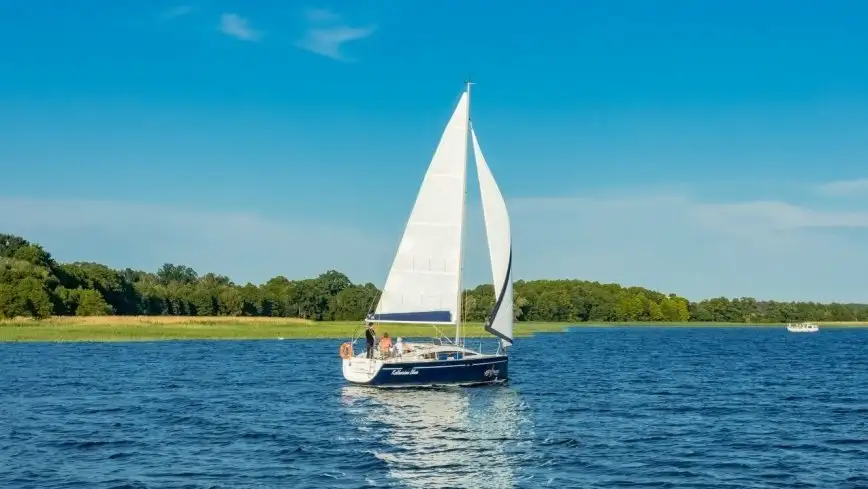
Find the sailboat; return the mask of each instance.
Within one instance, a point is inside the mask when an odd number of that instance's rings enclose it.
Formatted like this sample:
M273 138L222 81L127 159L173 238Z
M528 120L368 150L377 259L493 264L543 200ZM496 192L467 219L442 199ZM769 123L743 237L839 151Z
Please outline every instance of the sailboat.
M505 382L508 378L508 349L513 343L513 319L512 250L509 217L504 199L484 157L470 119L470 86L468 81L442 134L421 185L376 307L366 316L366 326L376 329L379 324L429 324L440 334L430 342L395 343L399 348L382 351L377 344L370 353L365 347L360 353L354 352L353 343L344 343L340 349L344 378L351 383L373 386L408 386L473 385ZM479 184L495 293L495 303L485 322L484 330L497 338L497 351L487 353L467 347L462 336L462 281L467 184L468 147L472 143ZM455 339L445 337L439 328L455 326Z

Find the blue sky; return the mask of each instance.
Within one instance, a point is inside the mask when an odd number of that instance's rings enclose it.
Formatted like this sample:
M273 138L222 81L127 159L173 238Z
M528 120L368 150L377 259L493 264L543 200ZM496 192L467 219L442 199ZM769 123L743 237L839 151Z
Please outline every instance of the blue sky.
M332 268L381 286L430 155L468 75L476 81L471 110L483 149L508 202L513 222L516 278L578 278L641 285L698 299L717 295L868 302L868 84L868 33L865 2L611 1L484 2L480 1L410 2L380 1L288 2L126 2L33 0L0 3L0 158L0 229L39 241L62 260L86 260L153 270L164 262L177 262L259 283L278 273L297 279ZM476 189L471 190L467 277L469 285L490 280Z

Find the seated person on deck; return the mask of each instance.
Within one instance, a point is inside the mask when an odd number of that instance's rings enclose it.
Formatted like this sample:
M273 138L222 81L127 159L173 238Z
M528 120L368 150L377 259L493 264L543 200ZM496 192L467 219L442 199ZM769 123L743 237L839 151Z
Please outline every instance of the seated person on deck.
M404 345L402 337L398 337L396 342L394 346L394 354L399 355L401 355L410 351L410 349L408 346Z
M414 349L408 345L404 345L404 339L399 336L397 341L395 343L395 355L403 355L404 353L408 353Z

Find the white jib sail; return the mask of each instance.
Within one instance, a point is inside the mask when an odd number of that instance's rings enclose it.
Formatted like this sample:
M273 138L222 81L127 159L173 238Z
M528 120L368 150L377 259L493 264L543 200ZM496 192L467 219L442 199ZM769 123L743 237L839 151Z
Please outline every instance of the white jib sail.
M474 131L472 127L470 128L480 189L487 238L492 269L496 303L486 330L500 338L504 347L510 346L513 341L513 312L512 255L510 223L506 205L498 186L486 162Z
M464 91L440 139L422 183L374 314L369 319L380 322L454 324L458 321L461 255L466 183L468 114L468 93Z

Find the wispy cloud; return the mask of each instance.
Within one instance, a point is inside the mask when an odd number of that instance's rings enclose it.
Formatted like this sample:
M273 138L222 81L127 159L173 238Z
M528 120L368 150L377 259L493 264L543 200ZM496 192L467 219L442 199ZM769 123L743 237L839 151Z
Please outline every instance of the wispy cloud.
M261 39L264 34L260 31L252 28L248 20L234 13L222 13L220 21L219 30L226 35L245 41L257 41Z
M191 5L180 5L165 11L162 16L162 20L169 20L178 18L192 13L195 11L195 7Z
M818 210L805 205L785 202L756 202L708 203L689 194L661 193L629 197L589 197L524 199L510 200L508 204L513 222L514 262L517 277L577 278L641 285L698 298L720 296L750 296L785 300L868 301L868 276L853 271L868 269L868 255L863 251L868 232L868 209ZM477 263L487 260L485 248L474 244L469 252ZM481 231L471 232L473 243L485 239ZM479 229L481 223L469 228Z
M856 196L858 195L868 197L868 178L862 178L860 179L837 181L826 183L819 186L818 188L821 193L834 196Z
M305 15L308 25L304 35L295 45L299 48L327 57L340 61L348 62L353 61L342 50L343 45L349 42L367 38L375 32L376 26L353 27L345 23L339 15L326 9L307 10Z
M707 204L697 205L694 210L695 214L702 222L712 225L714 229L723 231L730 230L749 230L753 232L760 230L775 232L804 230L812 228L819 229L837 229L868 228L868 212L814 210L790 203L773 201L751 201L742 203L722 204Z
M61 261L96 261L118 268L129 267L155 271L164 262L185 263L201 273L212 271L228 275L236 281L260 283L278 274L293 278L312 277L331 267L350 274L352 279L380 279L387 272L376 267L394 248L393 244L380 242L381 238L364 233L347 224L327 224L301 219L274 220L256 214L237 212L219 212L143 203L0 197L0 233L14 233L39 242Z
M868 275L857 271L868 269L864 243L868 240L868 209L852 206L829 209L826 203L748 200L718 203L706 200L689 191L658 190L629 195L615 189L605 195L551 198L509 198L516 278L577 278L644 286L697 299L722 295L792 300L853 301L868 302ZM309 276L334 267L357 281L370 281L382 286L405 222L368 223L363 229L344 222L289 218L273 219L254 214L215 212L152 204L12 198L0 198L0 232L17 233L41 242L61 260L93 260L119 267L154 269L166 261L186 263L201 271L212 271L232 276L235 280L261 282L279 273L292 277ZM465 284L490 283L491 277L481 209L475 206L468 209L465 273Z

